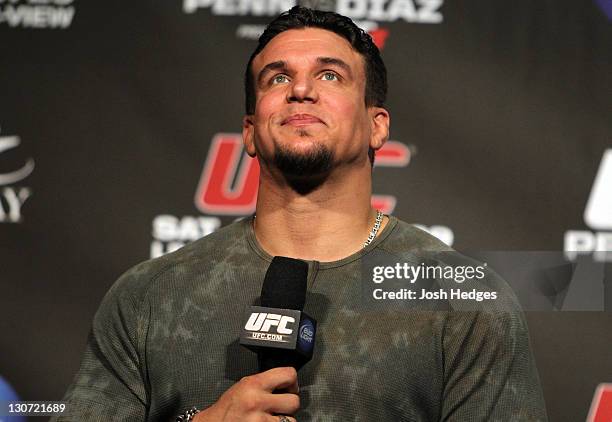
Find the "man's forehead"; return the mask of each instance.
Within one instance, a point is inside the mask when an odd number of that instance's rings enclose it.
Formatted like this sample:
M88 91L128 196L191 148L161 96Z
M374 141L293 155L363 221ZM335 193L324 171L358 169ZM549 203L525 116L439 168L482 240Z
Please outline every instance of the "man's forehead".
M289 65L293 62L308 61L317 62L320 57L334 57L342 60L357 71L362 68L363 58L350 44L345 38L329 30L307 27L309 28L291 29L283 32L274 37L254 59L252 68L255 72L270 63L282 61Z

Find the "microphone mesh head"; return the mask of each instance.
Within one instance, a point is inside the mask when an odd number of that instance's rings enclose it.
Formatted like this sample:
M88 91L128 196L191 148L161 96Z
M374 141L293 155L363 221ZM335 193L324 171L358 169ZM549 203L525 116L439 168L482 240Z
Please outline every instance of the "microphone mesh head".
M262 288L261 297L261 306L275 308L293 309L302 311L304 307L307 287L308 265L305 261L286 257L275 256L267 271Z

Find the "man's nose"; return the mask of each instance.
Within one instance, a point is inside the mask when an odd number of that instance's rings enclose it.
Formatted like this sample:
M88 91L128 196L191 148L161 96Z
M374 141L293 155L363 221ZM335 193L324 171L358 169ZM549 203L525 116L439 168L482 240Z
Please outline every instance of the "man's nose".
M309 102L313 103L318 100L318 96L315 84L312 78L308 77L296 77L292 82L289 90L287 94L287 102Z

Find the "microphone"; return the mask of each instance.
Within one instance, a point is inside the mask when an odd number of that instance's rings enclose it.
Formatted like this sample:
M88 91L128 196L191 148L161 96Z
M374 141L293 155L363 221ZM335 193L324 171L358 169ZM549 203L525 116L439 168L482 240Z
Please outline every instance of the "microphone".
M261 306L252 306L247 309L240 337L240 344L257 353L260 372L277 367L291 366L298 370L312 358L316 329L316 320L303 312L306 295L307 285L308 265L304 261L285 257L275 256L267 271L262 288L261 299Z

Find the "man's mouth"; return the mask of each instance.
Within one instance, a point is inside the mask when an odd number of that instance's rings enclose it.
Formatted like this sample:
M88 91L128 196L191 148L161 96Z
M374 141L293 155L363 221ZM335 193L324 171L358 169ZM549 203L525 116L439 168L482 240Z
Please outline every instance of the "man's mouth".
M294 114L282 121L281 126L285 125L298 126L302 126L314 124L321 124L324 122L315 116L308 114Z

